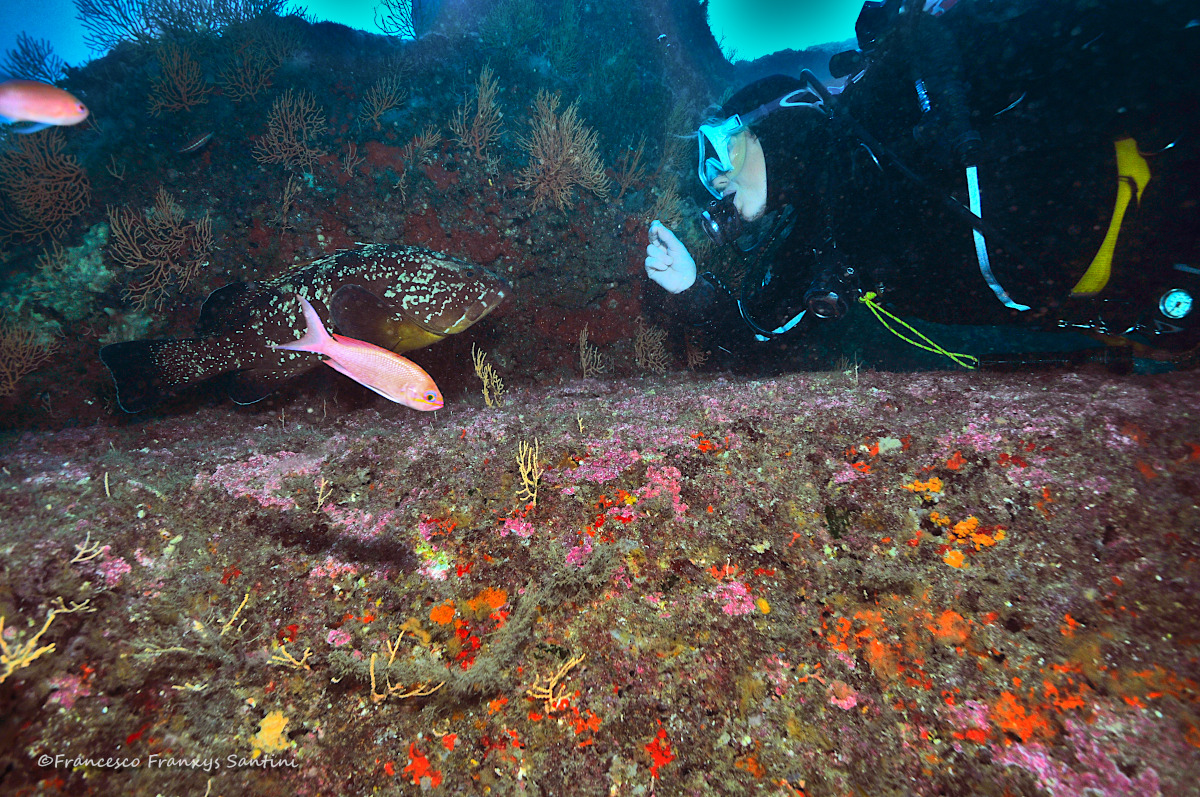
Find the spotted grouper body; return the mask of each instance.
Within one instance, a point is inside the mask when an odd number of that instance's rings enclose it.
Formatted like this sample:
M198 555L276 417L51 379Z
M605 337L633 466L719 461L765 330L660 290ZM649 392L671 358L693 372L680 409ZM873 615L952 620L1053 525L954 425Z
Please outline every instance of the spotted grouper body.
M508 283L480 266L419 247L372 244L338 252L293 269L270 281L229 284L213 292L204 303L194 339L133 341L103 347L100 356L113 374L122 408L134 413L195 383L229 373L228 394L238 403L251 403L267 396L285 382L321 364L318 354L276 349L301 337L308 327L298 297L310 302L322 319L338 333L398 353L415 350L467 329L491 312L508 295Z

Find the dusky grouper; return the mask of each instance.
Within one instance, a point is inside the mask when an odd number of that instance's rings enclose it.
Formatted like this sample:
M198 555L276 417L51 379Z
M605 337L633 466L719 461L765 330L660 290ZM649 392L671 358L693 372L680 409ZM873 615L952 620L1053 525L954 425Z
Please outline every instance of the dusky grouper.
M262 400L285 382L321 364L319 354L274 349L301 338L307 327L299 297L308 300L337 333L401 353L420 348L466 329L490 313L511 290L503 279L476 264L418 247L372 244L338 252L292 269L272 281L232 283L214 291L203 304L194 338L128 341L104 346L99 355L114 377L120 406L127 412L138 412L194 384L224 374L231 374L227 392L236 403L247 404Z

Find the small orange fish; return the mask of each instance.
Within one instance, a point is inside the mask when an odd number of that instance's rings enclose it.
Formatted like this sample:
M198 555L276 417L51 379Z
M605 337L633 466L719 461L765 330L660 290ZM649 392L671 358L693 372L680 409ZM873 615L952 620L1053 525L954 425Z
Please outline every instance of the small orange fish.
M302 306L308 331L297 341L289 344L274 344L273 349L317 353L327 357L326 364L387 399L421 411L437 410L443 407L443 397L429 374L410 360L376 345L340 335L330 335L313 306L304 297L297 297Z
M85 105L69 93L50 84L36 81L14 79L0 83L0 123L30 122L28 126L12 127L14 133L31 133L52 126L68 126L80 123L88 116L89 112Z

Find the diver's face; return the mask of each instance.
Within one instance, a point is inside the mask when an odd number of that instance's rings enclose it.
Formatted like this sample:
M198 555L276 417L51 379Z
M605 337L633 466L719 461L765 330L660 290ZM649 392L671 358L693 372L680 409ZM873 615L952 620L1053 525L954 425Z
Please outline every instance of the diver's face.
M766 181L765 158L759 140L748 131L743 131L734 138L730 146L730 159L735 167L728 172L723 173L712 181L712 187L726 198L731 197L734 205L744 220L751 221L761 216L766 208Z

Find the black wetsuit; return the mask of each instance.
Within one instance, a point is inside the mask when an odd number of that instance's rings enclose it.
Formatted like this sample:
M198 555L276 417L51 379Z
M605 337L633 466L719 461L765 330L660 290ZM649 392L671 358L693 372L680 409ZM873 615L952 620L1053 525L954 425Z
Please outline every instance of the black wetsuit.
M803 309L802 297L833 261L853 265L859 289L880 291L880 302L899 315L946 323L979 324L1015 323L1054 328L1060 319L1088 318L1102 302L1106 313L1136 313L1173 263L1200 264L1200 39L1200 27L1187 25L1200 2L1114 2L1075 12L1073 3L1037 3L1018 13L991 10L998 4L966 0L944 17L901 14L879 40L865 74L836 98L837 112L831 122L781 109L754 126L767 158L768 210L792 203L797 225L769 260L773 278L765 290L745 294L752 319L770 329ZM1069 298L1070 291L1099 249L1112 216L1117 183L1114 139L1132 135L1142 152L1164 151L1148 158L1152 177L1140 205L1131 204L1120 229L1110 283L1098 299ZM965 162L978 164L984 221L995 234L986 236L993 273L1015 301L1032 307L1022 313L1001 304L981 274L969 222L949 204L968 202ZM739 323L740 313L727 294L703 277L679 298L686 312L720 326ZM828 323L809 314L791 335Z

